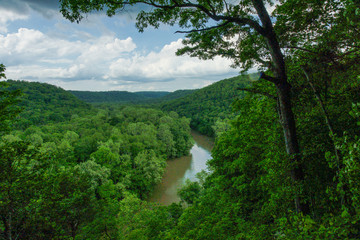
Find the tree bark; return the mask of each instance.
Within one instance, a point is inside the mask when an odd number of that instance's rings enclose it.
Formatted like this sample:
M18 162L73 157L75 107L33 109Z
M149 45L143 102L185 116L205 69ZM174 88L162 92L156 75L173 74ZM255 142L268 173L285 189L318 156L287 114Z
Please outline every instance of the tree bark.
M286 149L287 154L289 155L292 163L292 168L290 171L290 175L292 180L295 184L299 184L305 178L301 161L301 157L296 128L296 124L294 116L292 109L291 98L291 86L286 81L285 83L277 84L276 86L278 95L279 103L279 111L281 123L283 130L284 137ZM294 199L295 203L295 207L297 212L301 212L306 214L309 213L309 207L306 202L302 202L300 196L296 195Z
M292 168L290 171L291 178L295 185L300 183L305 179L303 168L301 162L300 148L298 142L295 119L292 109L291 98L291 86L288 82L287 77L285 61L278 41L269 15L265 7L263 0L252 0L254 6L257 12L265 32L264 37L267 43L272 60L274 75L273 79L262 74L263 78L273 82L276 86L279 104L279 112L281 123L283 130L285 144L287 153L290 157L292 164ZM299 195L296 195L294 199L295 203L295 208L297 212L301 212L306 214L309 213L309 206L306 202L302 201Z

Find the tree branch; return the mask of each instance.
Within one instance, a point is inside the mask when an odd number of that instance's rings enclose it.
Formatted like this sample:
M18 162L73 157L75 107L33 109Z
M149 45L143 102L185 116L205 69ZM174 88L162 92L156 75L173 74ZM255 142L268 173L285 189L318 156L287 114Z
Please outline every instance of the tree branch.
M188 31L177 31L174 33L185 33L200 32L205 31L221 27L225 26L231 22L226 21L228 22L225 22L219 25L206 28L202 29L195 29Z
M336 145L334 137L335 135L335 133L332 122L327 111L324 103L320 95L320 94L315 87L310 79L310 78L304 66L301 66L301 68L315 96L319 103L321 109L324 115L325 121L331 135L331 138L333 142L334 151L337 162L337 167L339 172L340 170L340 154L339 150ZM344 198L342 195L341 201L342 205L344 202Z
M314 54L318 54L315 52L301 47L289 46L285 46L281 48L294 49L295 49L307 52Z
M275 84L280 83L280 79L278 78L272 77L267 75L263 72L261 72L260 75L259 79L263 79L271 82Z
M201 11L207 15L210 18L216 21L223 21L232 22L242 26L243 25L248 25L254 29L260 34L264 36L267 34L264 28L257 22L249 18L231 17L233 16L217 15L214 8L213 10L212 8L213 12L204 6L205 5L197 4L193 3L189 1L186 1L186 3L179 3L176 1L172 1L176 4L172 5L164 5L156 4L155 2L151 1L146 1L138 0L140 1L135 1L131 3L127 2L122 2L123 5L127 5L125 4L132 5L138 3L142 3L148 5L161 9L187 8L195 8Z
M228 13L230 12L229 9L229 7L226 1L227 0L223 0L225 7Z

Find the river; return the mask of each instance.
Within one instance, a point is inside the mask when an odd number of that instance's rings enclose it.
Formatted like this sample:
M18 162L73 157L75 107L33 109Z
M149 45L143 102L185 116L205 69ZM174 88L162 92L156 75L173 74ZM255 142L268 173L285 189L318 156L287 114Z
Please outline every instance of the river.
M206 136L199 134L198 132L192 131L191 134L195 140L195 144L193 146L190 151L190 155L174 159L167 161L167 166L161 183L156 186L149 200L149 201L153 202L157 202L163 205L168 205L174 202L178 202L181 200L177 195L177 191L184 183L187 178L193 181L196 180L196 174L201 171L207 169L206 164L207 160L211 159L211 150L214 144L213 140Z

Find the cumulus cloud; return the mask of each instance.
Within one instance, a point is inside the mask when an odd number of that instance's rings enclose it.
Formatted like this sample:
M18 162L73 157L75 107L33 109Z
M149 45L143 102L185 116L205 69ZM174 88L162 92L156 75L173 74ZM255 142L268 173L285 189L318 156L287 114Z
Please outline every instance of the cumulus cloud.
M203 61L185 56L175 56L175 51L183 45L181 39L170 43L157 52L143 53L136 50L136 45L131 37L120 39L113 35L104 35L100 37L72 41L45 34L38 30L24 28L20 28L17 32L0 35L0 59L6 59L7 71L8 78L29 80L44 81L61 84L61 86L71 89L71 81L74 89L81 85L88 89L97 90L114 89L121 89L126 86L130 89L136 89L135 85L144 84L141 88L150 89L160 86L162 82L184 83L186 77L189 85L195 79L202 79L197 86L206 85L211 77L231 72L235 74L235 70L229 68L230 62L220 58L210 61ZM98 88L94 87L97 82Z
M5 10L0 8L0 33L4 33L8 32L7 26L8 24L8 22L18 20L24 20L28 18L28 16L27 15L18 13Z
M84 41L72 41L51 37L37 30L24 28L20 28L16 33L11 33L4 35L0 35L0 59L6 59L5 63L8 67L8 76L13 78L24 79L30 78L39 80L53 78L66 79L70 80L75 79L101 78L107 70L110 63L121 56L134 50L136 46L131 38L121 39L108 35Z
M72 25L60 19L58 10L59 6L58 0L0 0L0 63L4 63L7 68L6 74L9 79L17 79L46 82L60 86L66 89L89 90L173 90L181 88L199 88L221 79L227 74L236 75L237 71L229 67L230 61L225 59L217 58L212 61L204 61L186 56L179 57L175 55L176 50L182 46L181 38L175 41L163 41L168 43L157 50L144 52L138 49L133 38L129 37L119 37L112 31L103 22L99 21L99 15L90 15L83 25ZM124 13L128 15L125 20L137 13L143 6L139 6ZM29 20L21 28L10 24L17 20ZM51 20L43 18L49 18L53 16L57 16ZM38 20L52 22L48 24Z
M120 53L133 51L132 50L136 47L131 38L121 40L113 36L104 36L86 41L71 41L63 39L50 37L38 30L24 28L20 28L16 33L11 33L4 35L0 35L0 52L1 56L19 64L30 61L51 61L52 59L59 60L63 58L78 56L81 61L90 61L96 56L102 59L110 59L116 57Z
M223 74L233 70L229 66L232 62L221 58L216 58L213 60L204 61L196 58L192 58L188 56L175 56L176 50L183 46L182 39L179 39L166 45L158 52L151 52L146 55L135 54L132 58L126 58L128 59L120 58L111 64L109 77L113 78L117 78L125 76L132 76L135 81L141 79L141 81L146 81L143 79L147 79L150 81L161 81L183 77L206 76Z

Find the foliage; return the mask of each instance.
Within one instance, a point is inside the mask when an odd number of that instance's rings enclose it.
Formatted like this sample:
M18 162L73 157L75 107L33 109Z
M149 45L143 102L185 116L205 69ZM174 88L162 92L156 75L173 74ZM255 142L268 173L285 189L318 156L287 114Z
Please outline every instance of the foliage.
M232 78L223 80L196 91L184 97L167 102L161 103L161 109L168 111L174 111L181 115L191 119L190 125L194 129L202 133L210 136L214 136L214 126L216 121L220 121L230 117L232 112L231 103L235 100L244 96L244 93L236 88L244 88L249 85L249 83L255 80L256 74L252 75L242 75Z
M209 163L211 173L201 182L188 182L179 192L186 205L175 204L163 207L143 201L164 172L165 159L187 154L191 144L189 133L189 120L173 112L166 114L159 110L114 105L61 119L49 119L37 126L33 125L23 131L18 130L2 137L0 144L1 164L0 187L5 190L0 192L1 238L11 239L15 236L24 239L267 239L356 239L360 238L359 187L360 168L359 79L359 4L352 0L338 1L292 0L280 1L274 14L277 23L273 24L264 6L265 0L242 1L232 4L222 1L102 1L62 0L62 13L72 21L80 21L85 13L107 9L108 15L114 15L120 9L141 2L155 7L139 14L137 25L140 31L149 26L159 27L159 23L178 24L181 28L192 29L184 41L186 46L178 52L206 59L221 56L231 58L236 66L242 66L246 69L258 64L275 77L262 74L260 80L252 83L252 92L233 104L236 114L228 115L229 104L236 94L232 80L200 90L170 103L168 110L176 110L182 116L189 112L193 121L192 126L211 127L216 123L217 137L212 159ZM240 88L248 85L248 79L244 80ZM196 118L203 122L194 125Z
M13 138L9 138L0 144L0 210L1 218L2 220L0 226L1 231L0 236L4 239L22 238L24 234L24 230L36 208L32 200L37 197L36 189L37 189L41 182L41 178L39 178L38 171L41 171L33 159L36 154L33 150L28 150L28 145Z
M164 96L160 99L158 99L162 102L178 99L186 96L191 94L197 90L177 90Z
M339 88L337 78L342 78L344 73L333 77L327 90L330 97L325 102L328 115L334 126L334 133L330 134L322 111L304 75L296 83L306 85L297 92L295 109L299 124L300 142L304 149L303 158L307 179L297 185L292 182L289 174L291 167L284 150L281 128L276 115L277 104L274 99L254 93L237 100L232 106L238 114L219 128L213 158L209 163L211 173L198 182L189 182L180 190L179 195L186 204L185 208L179 204L162 207L144 201L154 185L161 179L166 159L187 154L191 144L188 119L181 118L174 111L166 114L157 109L113 106L99 110L90 110L90 115L74 116L66 121L30 127L24 131L13 131L11 135L4 135L0 144L1 156L1 188L7 190L1 192L1 237L8 239L10 235L28 239L188 239L332 239L340 238L355 239L359 237L359 187L357 183L359 172L359 110L359 106L350 102L359 98L356 92L348 89L356 88L357 84L350 80L344 88ZM293 194L301 194L304 199L311 199L311 215L298 214L293 211ZM259 81L252 83L254 89L273 95L275 90L269 83ZM337 162L333 144L338 148L341 162Z
M6 68L3 64L0 64L0 80L2 78L6 78L5 72Z
M90 103L140 103L149 101L154 99L158 99L169 94L169 92L133 92L135 93L124 91L111 91L103 92L97 91L99 92L81 91L68 91L77 97L81 100Z
M178 192L178 196L179 195L181 200L188 204L193 204L199 196L201 191L201 187L199 183L197 182L193 182L188 179L186 179L186 181L184 185Z
M23 94L21 96L19 106L24 109L19 116L16 127L24 130L32 125L42 125L51 122L58 122L70 119L74 114L80 115L85 111L89 111L91 106L79 100L71 94L60 88L49 84L20 81L8 80L9 90L15 91L15 92L20 90ZM69 111L69 109L73 109L73 111Z
M0 84L0 135L4 134L5 133L10 130L11 126L11 120L12 120L20 113L21 109L20 107L16 106L16 105L19 101L19 96L21 95L21 91L17 90L11 91L9 88L8 84L5 82L1 81ZM6 77L4 73L6 69L4 65L0 63L0 79Z
M192 143L188 118L181 118L174 112L166 114L159 110L142 108L122 107L114 111L91 108L75 99L66 92L46 84L26 83L22 86L27 93L27 104L22 103L26 112L30 114L35 111L31 106L37 105L38 109L45 109L50 113L55 106L64 106L72 100L75 114L66 119L44 119L41 125L32 125L24 130L18 129L0 138L0 186L1 190L0 199L0 237L6 239L82 239L86 238L97 239L112 237L117 239L124 235L118 230L124 219L121 214L127 211L136 211L136 205L127 206L121 203L132 196L133 201L142 205L154 186L161 180L166 164L166 159L188 154ZM148 218L153 211L151 205L144 205L144 216L139 219ZM40 100L47 99L47 94L55 94L55 104L47 104ZM148 235L161 232L162 227L155 230L151 225ZM159 207L158 213L168 217L168 210ZM68 110L60 107L56 112L63 117ZM167 227L173 224L171 217L160 226ZM154 226L161 222L162 218L155 219L148 222L155 221ZM40 91L44 92L42 96L33 97Z

